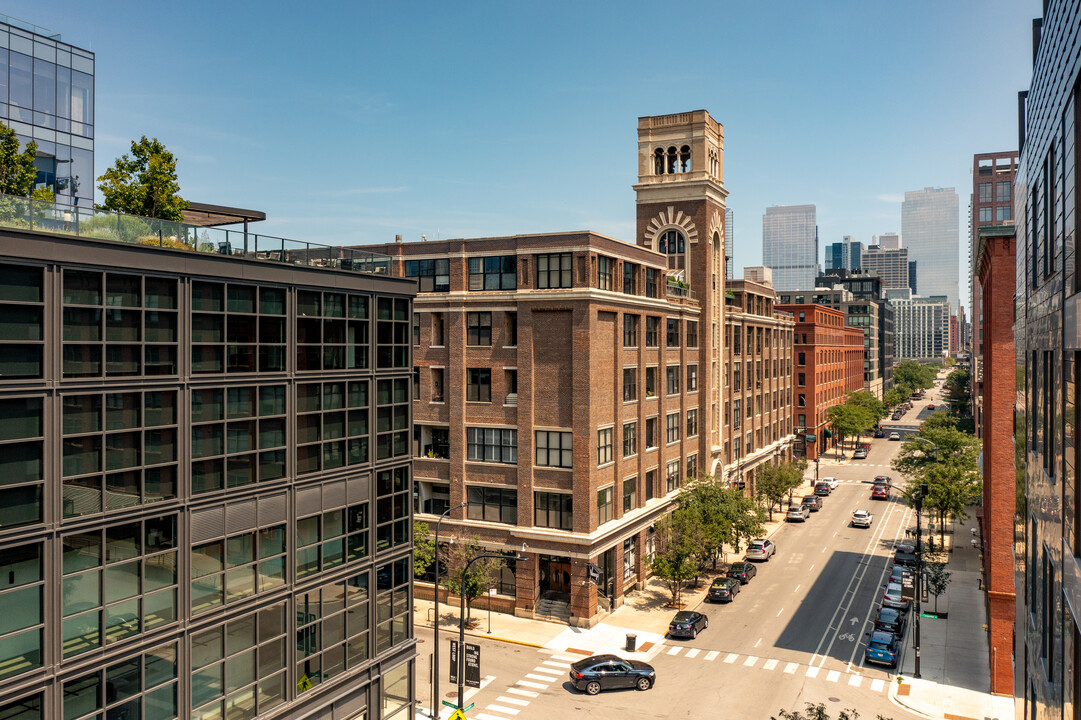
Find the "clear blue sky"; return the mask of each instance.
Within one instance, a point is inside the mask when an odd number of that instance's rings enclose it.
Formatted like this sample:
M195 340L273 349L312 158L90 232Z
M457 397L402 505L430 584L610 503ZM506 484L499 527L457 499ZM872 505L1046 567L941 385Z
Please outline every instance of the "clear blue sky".
M141 134L160 138L178 157L182 194L190 200L261 209L269 215L263 231L301 240L353 244L408 240L588 229L633 242L637 117L705 108L725 127L725 182L736 217L735 269L761 262L761 217L767 205L815 203L822 246L849 234L867 243L873 234L900 230L900 201L905 190L953 186L961 197L961 272L967 272L967 212L972 154L1016 148L1016 91L1027 88L1031 73L1030 21L1040 13L1040 0L761 2L374 2L338 3L224 2L142 3L15 0L3 12L62 33L65 40L96 51L96 169L99 174Z

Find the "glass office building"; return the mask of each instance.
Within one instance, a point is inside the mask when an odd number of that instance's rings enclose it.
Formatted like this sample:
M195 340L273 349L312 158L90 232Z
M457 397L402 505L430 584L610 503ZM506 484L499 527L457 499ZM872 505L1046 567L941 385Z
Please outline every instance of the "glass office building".
M409 331L415 282L344 269L343 264L309 268L274 252L261 261L220 254L212 244L202 251L146 247L144 236L127 243L0 228L0 601L6 609L0 628L0 716L6 720L206 720L331 717L351 720L406 717L412 713L415 643L412 626L411 507L411 359Z
M945 296L953 308L958 307L959 288L959 200L954 188L928 188L916 191L907 191L902 206L902 233L904 244L908 249L909 260L916 262L918 267L918 285L921 296Z
M825 270L837 269L852 270L859 270L862 266L862 256L864 252L864 246L862 242L853 240L850 236L845 236L844 240L827 245L825 252Z
M777 291L799 290L812 287L818 270L818 243L815 205L800 205L796 206L769 206L763 217L763 264L772 269L774 285Z
M0 14L0 121L12 128L24 144L32 140L38 145L36 187L53 189L58 204L92 206L94 190L94 53L63 42L57 33Z

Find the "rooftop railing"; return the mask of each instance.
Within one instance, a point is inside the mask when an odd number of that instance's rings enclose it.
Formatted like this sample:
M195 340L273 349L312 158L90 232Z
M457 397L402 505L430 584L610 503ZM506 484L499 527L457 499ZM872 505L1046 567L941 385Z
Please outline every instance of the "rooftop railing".
M141 217L107 210L69 206L22 197L0 195L0 227L48 232L85 238L185 251L221 255L242 259L384 275L390 275L390 257L362 250L293 240L237 230L204 227L178 222Z

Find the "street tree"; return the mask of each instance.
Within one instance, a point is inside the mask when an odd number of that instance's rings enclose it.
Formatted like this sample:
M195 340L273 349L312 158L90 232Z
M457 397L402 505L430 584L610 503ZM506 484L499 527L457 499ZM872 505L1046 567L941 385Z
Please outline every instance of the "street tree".
M150 141L144 135L140 140L131 142L131 155L126 154L117 159L112 167L98 178L100 191L105 200L98 208L146 217L174 221L183 221L182 211L188 208L188 202L180 197L175 158L156 137Z
M929 491L923 506L935 513L941 525L940 540L944 540L945 519L959 519L964 517L965 508L976 501L981 491L978 462L980 443L978 439L943 422L925 423L915 435L910 435L890 465L908 481L906 497L911 505L917 486L927 483Z
M913 360L904 360L898 364L894 371L894 385L902 389L906 397L915 390L932 388L937 372L933 364L922 364Z
M828 407L827 416L834 429L841 434L843 438L856 438L861 434L871 429L876 424L876 419L870 410L863 406L844 403Z
M434 538L427 523L421 522L414 522L413 539L414 576L419 577L424 575L435 560L435 553Z
M693 513L678 507L655 523L655 553L651 562L651 572L664 582L672 597L672 603L678 607L680 602L680 593L683 583L695 577L699 571L696 560L696 555L701 552L700 535Z
M947 568L945 563L939 562L928 562L924 564L924 579L928 592L935 597L935 613L938 613L937 604L939 596L945 593L951 578L951 573Z
M871 393L864 391L856 391L849 394L846 400L846 404L866 408L872 415L876 423L887 416L887 408L885 403L877 398Z
M20 149L20 142L14 130L0 122L0 193L27 198L32 192L37 172L35 161L38 146L33 140Z
M884 403L889 407L895 407L901 404L904 400L906 396L901 390L901 389L895 386L885 393L884 398Z
M804 711L796 711L780 710L777 716L772 716L770 720L832 720L823 703L816 704L808 702ZM860 717L860 713L854 709L841 709L835 720L856 720ZM876 716L876 720L889 720L880 714Z
M739 490L735 488L728 488L724 491L728 499L725 505L732 526L734 551L738 554L741 550L741 545L744 540L748 543L753 539L762 535L766 518L766 512L753 498L747 497Z
M698 564L710 564L716 571L717 560L726 543L732 543L735 538L728 505L734 501L733 493L710 475L702 475L681 489L678 501L679 507L693 514L699 527L703 551Z
M446 574L445 585L451 592L465 597L467 613L466 620L471 620L471 603L491 587L498 571L499 561L492 559L479 560L468 565L471 560L479 555L485 554L485 550L481 545L478 535L468 539L462 539L441 549ZM463 570L468 566L470 570L465 574L463 583Z
M760 500L764 501L771 521L775 506L780 504L790 492L791 486L780 467L767 462L759 465L757 469L755 486L757 495Z
M982 486L976 471L972 470L966 471L960 464L944 463L927 470L928 495L924 503L936 513L940 531L940 546L945 547L944 537L946 520L961 521L966 515L966 508L976 503L982 494Z

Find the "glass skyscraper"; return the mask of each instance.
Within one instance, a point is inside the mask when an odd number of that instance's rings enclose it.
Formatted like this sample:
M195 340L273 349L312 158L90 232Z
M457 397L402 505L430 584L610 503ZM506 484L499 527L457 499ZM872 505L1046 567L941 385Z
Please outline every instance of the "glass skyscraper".
M61 41L60 34L0 14L0 120L15 131L21 143L36 142L38 146L36 188L46 187L54 191L58 204L92 207L94 187L94 54Z
M725 213L725 274L726 280L734 280L734 275L733 261L734 259L734 214L732 208L726 208Z
M851 236L844 236L843 241L832 243L826 247L825 260L825 270L835 269L858 270L862 267L861 261L864 250L863 242L852 240Z
M772 269L775 289L779 291L806 289L812 288L818 269L818 242L816 220L816 205L810 204L793 206L769 206L763 216L763 264Z
M902 235L909 252L909 259L917 262L920 294L924 296L946 296L952 308L958 307L959 287L959 200L954 188L928 188L916 191L907 191L902 206Z

